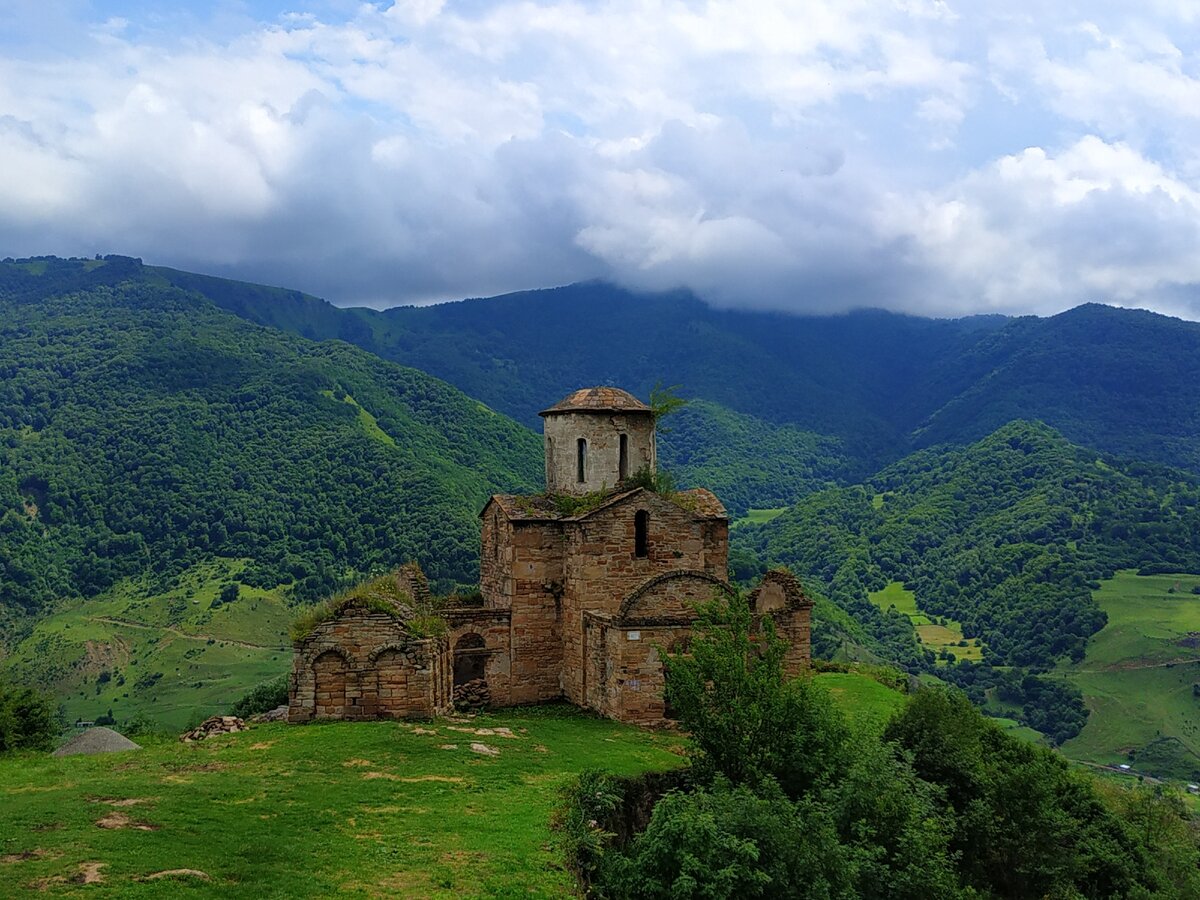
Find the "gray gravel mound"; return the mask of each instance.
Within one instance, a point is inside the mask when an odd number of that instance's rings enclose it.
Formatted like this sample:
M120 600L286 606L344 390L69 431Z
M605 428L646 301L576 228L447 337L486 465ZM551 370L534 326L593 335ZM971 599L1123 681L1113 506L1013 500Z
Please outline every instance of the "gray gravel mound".
M93 727L78 733L51 754L56 757L72 755L91 755L141 749L141 747L117 732L105 727Z

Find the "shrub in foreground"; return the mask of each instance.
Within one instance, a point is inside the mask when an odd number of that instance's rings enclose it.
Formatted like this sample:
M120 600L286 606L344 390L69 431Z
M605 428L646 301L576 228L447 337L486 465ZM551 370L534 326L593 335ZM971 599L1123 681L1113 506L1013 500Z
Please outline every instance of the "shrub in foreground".
M0 683L0 752L25 749L49 749L59 732L54 709L49 699L32 689L11 687Z

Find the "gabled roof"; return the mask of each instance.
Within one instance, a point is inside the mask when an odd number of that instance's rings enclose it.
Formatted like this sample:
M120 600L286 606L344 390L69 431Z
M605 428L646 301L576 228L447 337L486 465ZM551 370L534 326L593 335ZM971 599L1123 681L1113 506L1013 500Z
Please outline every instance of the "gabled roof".
M479 515L483 516L494 502L510 521L561 521L568 522L581 521L641 493L646 493L668 502L674 502L698 519L728 519L727 512L717 497L706 489L696 488L676 493L670 497L661 497L640 487L629 490L614 492L586 511L570 514L562 513L553 500L543 495L493 495Z
M570 394L558 403L538 413L542 416L559 413L576 412L619 412L652 414L651 408L626 391L613 387L598 386L580 389Z

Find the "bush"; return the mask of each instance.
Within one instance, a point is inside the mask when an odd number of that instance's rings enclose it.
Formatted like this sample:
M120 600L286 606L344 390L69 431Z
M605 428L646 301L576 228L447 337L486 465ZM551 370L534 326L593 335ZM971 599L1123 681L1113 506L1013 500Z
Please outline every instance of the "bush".
M709 789L670 793L656 805L649 827L635 839L627 856L612 859L605 871L604 893L616 898L856 898L850 854L841 846L829 811L811 799L792 804L770 780L760 783L755 790L718 778Z
M806 678L787 681L782 667L788 644L777 636L772 621L765 617L756 631L749 605L737 597L701 605L688 654L673 654L666 657L666 700L675 710L681 726L690 733L693 766L702 781L720 774L736 785L751 785L771 777L793 798L841 766L848 729L830 696Z
M50 700L43 695L29 688L16 688L0 684L0 752L28 749L33 750L49 749L60 730L56 720L56 712Z
M233 715L243 718L266 712L288 703L288 680L285 674L273 680L259 685L252 689L234 704L231 711Z

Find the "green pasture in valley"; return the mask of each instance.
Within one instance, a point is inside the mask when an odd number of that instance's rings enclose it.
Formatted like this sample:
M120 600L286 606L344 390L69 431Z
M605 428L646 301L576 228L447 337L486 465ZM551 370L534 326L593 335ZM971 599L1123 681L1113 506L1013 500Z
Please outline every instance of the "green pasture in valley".
M891 582L883 589L869 594L870 601L882 610L892 607L909 618L922 644L936 653L946 650L954 654L955 658L977 661L982 659L983 648L979 639L965 639L960 623L947 617L932 617L918 609L914 592L907 590L901 582ZM960 646L965 640L966 646Z
M1069 757L1109 765L1130 762L1136 770L1159 776L1193 781L1200 777L1200 603L1200 599L1191 589L1200 584L1200 577L1184 575L1139 576L1128 570L1103 583L1093 596L1108 616L1108 624L1090 640L1085 658L1080 663L1061 666L1059 671L1080 687L1091 714L1083 731L1061 748Z
M747 510L746 516L737 520L733 523L732 527L736 528L748 524L759 524L771 521L783 513L787 511L788 507L782 507L778 508L765 508L761 509L751 508Z

